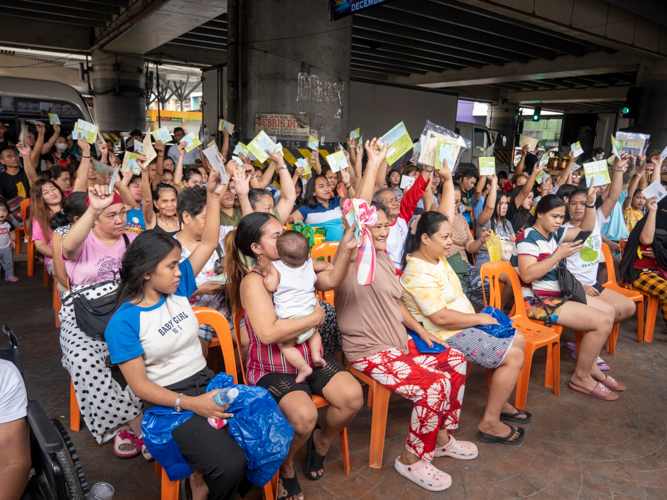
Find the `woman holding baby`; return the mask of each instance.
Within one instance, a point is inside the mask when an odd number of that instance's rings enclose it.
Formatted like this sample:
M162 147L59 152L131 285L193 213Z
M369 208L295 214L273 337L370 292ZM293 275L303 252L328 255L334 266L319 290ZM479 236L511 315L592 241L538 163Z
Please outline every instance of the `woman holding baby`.
M316 300L312 313L293 319L279 319L275 312L271 293L266 287L276 290L276 285L265 279L273 271L274 263L281 261L277 242L284 230L279 221L271 214L256 212L244 217L236 229L226 263L229 292L234 316L242 307L245 311L245 323L248 330L249 342L246 372L248 384L264 387L274 396L282 412L296 431L289 452L279 472L279 499L300 500L303 496L293 465L293 456L309 440L307 473L312 480L322 478L325 457L331 444L345 427L352 421L363 404L362 388L356 379L331 357L323 355L323 363L314 364L309 341L292 346L298 336L311 329L317 329L325 321L325 311ZM339 286L347 275L353 251L357 250L352 230L348 229L341 240L336 265L323 270L317 265L313 266L316 274L315 289L330 290ZM296 381L297 369L288 362L280 347L296 348L312 370L301 384ZM316 424L318 413L311 397L312 393L323 397L330 403L323 428ZM254 267L248 268L246 262L255 262Z

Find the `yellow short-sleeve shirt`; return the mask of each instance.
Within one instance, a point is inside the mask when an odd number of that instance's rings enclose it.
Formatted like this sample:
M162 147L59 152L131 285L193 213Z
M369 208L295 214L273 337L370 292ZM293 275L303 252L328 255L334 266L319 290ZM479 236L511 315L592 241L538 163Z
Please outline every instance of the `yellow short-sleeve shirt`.
M444 257L436 264L431 264L420 259L407 256L407 263L400 280L402 287L402 299L407 308L414 317L423 324L427 331L444 341L461 330L447 330L437 325L428 319L429 316L442 309L448 309L464 313L475 314L473 306L464 294L458 277Z

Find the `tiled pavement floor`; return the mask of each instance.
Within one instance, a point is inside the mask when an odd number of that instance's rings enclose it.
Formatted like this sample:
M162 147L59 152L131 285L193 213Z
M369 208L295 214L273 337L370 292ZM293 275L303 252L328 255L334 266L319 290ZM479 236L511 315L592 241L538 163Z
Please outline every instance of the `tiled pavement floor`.
M366 406L349 427L352 471L349 477L343 473L339 445L335 442L329 455L324 479L311 483L302 472L300 478L307 500L346 498L383 499L442 498L467 500L520 498L549 499L667 499L667 336L662 318L658 318L654 342L640 345L637 341L636 316L622 325L615 357L603 354L615 377L629 386L616 403L602 402L571 391L566 384L574 365L567 348L561 351L561 396L544 387L545 349L538 350L533 365L527 408L534 416L533 423L526 426L527 438L520 447L481 444L477 436L476 424L483 410L487 392L485 371L477 366L468 379L458 439L475 441L480 451L477 460L436 459L436 465L452 475L454 484L448 491L432 495L398 475L393 468L393 459L402 452L412 405L397 395L391 397L382 470L367 467L371 413ZM59 418L69 428L69 376L60 363L61 356L51 303L51 288L42 286L42 265L35 265L35 276L27 279L25 263L19 263L16 270L20 280L16 285L0 280L0 323L12 326L20 341L30 397L40 401L50 416ZM116 498L122 500L152 500L160 498L160 481L153 476L153 465L142 458L120 459L113 454L112 444L97 445L83 424L81 431L71 433L90 485L100 481L108 481L116 488ZM573 331L566 331L562 344L575 338ZM297 457L297 464L303 472L304 450ZM261 499L260 491L254 490L247 498Z

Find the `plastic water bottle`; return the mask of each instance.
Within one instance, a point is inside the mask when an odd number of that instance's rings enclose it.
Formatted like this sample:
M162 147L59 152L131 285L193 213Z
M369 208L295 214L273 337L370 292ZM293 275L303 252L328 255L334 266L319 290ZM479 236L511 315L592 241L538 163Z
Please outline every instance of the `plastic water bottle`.
M103 482L98 482L91 488L90 493L87 498L87 500L113 500L114 492L114 488L109 483Z
M238 397L239 393L238 389L233 387L226 387L219 391L214 398L214 401L220 406L227 406L231 404ZM218 429L224 427L227 423L227 419L221 419L209 418L208 421L211 426Z

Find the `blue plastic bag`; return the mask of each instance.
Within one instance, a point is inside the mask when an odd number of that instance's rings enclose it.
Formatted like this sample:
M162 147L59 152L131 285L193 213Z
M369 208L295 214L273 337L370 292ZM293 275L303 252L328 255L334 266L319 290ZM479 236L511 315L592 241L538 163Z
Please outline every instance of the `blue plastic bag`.
M508 338L513 336L516 330L512 327L513 323L513 320L500 310L487 305L481 311L481 313L488 314L497 320L499 324L497 325L493 325L477 326L477 328L497 338Z
M245 454L247 461L246 477L253 483L261 487L268 483L278 470L286 456L294 434L293 428L281 413L276 402L265 388L237 385L240 394L227 410L235 416L228 419L228 426L223 428L218 432L230 432ZM142 423L142 431L147 448L152 455L165 470L170 480L183 479L195 472L190 468L172 437L173 430L193 416L193 412L187 411L177 412L172 408L157 406L146 411ZM233 378L225 373L219 373L207 386L207 392L233 386Z
M266 389L254 386L236 385L239 395L231 405L228 411L234 414L233 418L228 419L229 432L236 440L244 452L248 462L246 476L250 482L261 487L270 481L284 461L294 435L294 430L282 414L275 400ZM233 380L231 376L225 373L220 373L207 385L207 391L233 386Z

